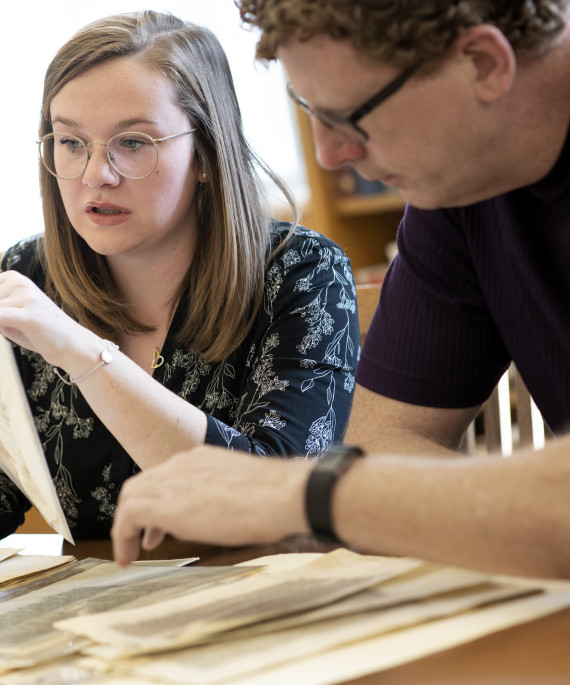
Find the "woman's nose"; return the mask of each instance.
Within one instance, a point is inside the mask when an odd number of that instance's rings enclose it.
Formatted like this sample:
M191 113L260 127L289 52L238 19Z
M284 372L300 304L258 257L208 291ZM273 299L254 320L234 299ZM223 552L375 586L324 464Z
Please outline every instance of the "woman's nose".
M88 149L88 158L86 167L83 173L83 183L89 187L96 188L106 185L117 185L120 180L120 175L113 167L107 155L107 150L106 145L95 143L90 143Z

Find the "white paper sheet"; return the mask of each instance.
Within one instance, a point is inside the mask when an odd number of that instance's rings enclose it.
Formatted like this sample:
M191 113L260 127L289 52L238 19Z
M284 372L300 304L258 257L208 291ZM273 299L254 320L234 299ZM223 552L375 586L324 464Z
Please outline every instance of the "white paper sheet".
M39 511L49 525L70 542L74 542L59 501L45 458L17 367L11 345L5 337L0 335L0 417L0 466Z

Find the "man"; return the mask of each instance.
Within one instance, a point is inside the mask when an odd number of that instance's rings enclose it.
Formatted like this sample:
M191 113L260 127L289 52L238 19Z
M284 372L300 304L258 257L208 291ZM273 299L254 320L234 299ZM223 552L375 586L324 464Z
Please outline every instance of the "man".
M465 430L511 360L515 361L551 429L562 433L570 418L570 187L570 29L567 0L484 0L396 2L385 0L255 0L239 3L243 20L262 29L257 57L280 60L288 73L290 95L311 115L318 159L327 169L350 164L366 177L395 185L409 204L398 235L399 254L383 286L381 302L363 351L353 409L345 442L361 445L369 455L363 460L336 454L317 463L262 460L203 448L174 457L170 462L125 484L113 530L116 558L125 564L137 555L140 531L146 529L143 546L152 547L167 533L186 539L227 545L271 541L296 532L328 532L361 551L416 556L494 571L570 577L570 438L558 436L536 455L529 451L512 458L456 456Z

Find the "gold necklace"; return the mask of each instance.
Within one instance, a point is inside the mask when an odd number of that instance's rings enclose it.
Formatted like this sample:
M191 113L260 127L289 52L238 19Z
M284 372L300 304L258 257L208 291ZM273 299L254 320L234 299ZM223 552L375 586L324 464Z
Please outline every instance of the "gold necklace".
M156 346L153 351L153 355L151 367L153 370L160 367L164 362L164 358L160 353L160 349Z

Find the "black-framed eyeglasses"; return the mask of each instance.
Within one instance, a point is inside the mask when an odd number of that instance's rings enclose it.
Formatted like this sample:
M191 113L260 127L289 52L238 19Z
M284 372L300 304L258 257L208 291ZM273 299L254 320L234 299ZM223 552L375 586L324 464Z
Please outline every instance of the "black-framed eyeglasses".
M306 101L295 93L290 83L287 84L287 91L292 100L305 112L319 121L326 126L340 133L345 137L354 142L363 143L369 140L369 134L358 125L359 121L400 89L418 68L420 64L416 64L406 69L348 116L344 116L339 114L322 112L311 109Z
M81 176L87 167L91 154L88 147L96 145L105 147L108 160L117 173L127 178L138 180L148 177L158 166L158 143L192 133L197 129L193 129L161 138L153 138L147 134L138 132L130 132L120 133L110 138L107 143L86 142L77 136L67 133L48 133L38 141L40 158L47 171L59 179L72 180Z

